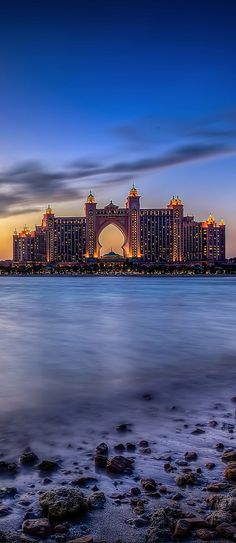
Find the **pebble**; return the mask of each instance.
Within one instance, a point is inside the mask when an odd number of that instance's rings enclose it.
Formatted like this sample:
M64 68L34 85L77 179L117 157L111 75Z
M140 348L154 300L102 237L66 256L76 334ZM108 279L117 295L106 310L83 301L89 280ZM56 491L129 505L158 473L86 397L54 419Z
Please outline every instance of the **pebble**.
M223 454L221 458L222 458L222 461L227 463L228 462L236 462L236 451L226 450Z
M21 454L20 459L20 463L24 465L31 465L35 464L38 460L38 456L31 449L27 449Z
M59 464L55 461L46 459L40 462L37 467L40 471L49 472L56 470L59 468Z
M190 452L186 452L185 455L185 459L188 461L193 461L197 460L198 456L196 452L194 451Z
M231 462L233 463L229 463L225 469L224 474L225 478L230 481L236 481L236 462Z
M107 461L107 463L106 468L108 472L121 474L125 472L130 472L133 468L133 460L125 457L123 456L115 456Z
M46 538L51 532L51 526L47 518L43 518L41 519L34 519L30 520L30 519L24 521L22 526L23 532L30 535L37 536L44 538Z
M149 493L152 493L156 491L157 485L156 481L153 479L141 479L141 484L144 490Z

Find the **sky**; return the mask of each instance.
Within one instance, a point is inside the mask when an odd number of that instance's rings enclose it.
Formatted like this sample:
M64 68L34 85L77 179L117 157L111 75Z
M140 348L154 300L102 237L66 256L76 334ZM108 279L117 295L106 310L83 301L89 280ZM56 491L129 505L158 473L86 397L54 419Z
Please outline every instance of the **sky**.
M56 215L82 215L84 202L91 187L101 208L111 200L123 206L130 187L134 181L139 190L143 207L165 207L173 193L182 196L186 212L203 221L212 212L219 221L223 216L227 226L227 256L236 256L236 228L235 213L236 191L236 0L64 0L1 0L0 8L0 259L12 258L12 234L15 228L19 230L26 224L31 228L40 223L43 211L50 202ZM112 247L117 250L122 242L119 231L111 228L102 234L103 253Z

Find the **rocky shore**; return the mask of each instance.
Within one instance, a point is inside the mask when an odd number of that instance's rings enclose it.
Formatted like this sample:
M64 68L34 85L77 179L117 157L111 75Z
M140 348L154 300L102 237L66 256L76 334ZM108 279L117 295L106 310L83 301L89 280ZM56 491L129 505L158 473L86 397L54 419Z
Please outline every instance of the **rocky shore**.
M0 455L0 543L30 543L42 541L60 543L154 543L188 541L199 543L203 541L224 542L236 541L236 470L235 419L236 396L227 404L217 403L209 407L209 412L197 420L173 406L169 406L165 433L159 433L153 420L153 434L147 436L144 427L142 436L138 434L131 420L124 421L101 435L101 441L94 444L93 439L75 443L67 443L67 453L63 458L52 446L50 458L44 457L41 452L29 447L23 450L18 458L14 458L12 453L7 457L6 453ZM153 403L152 394L145 393L140 401Z

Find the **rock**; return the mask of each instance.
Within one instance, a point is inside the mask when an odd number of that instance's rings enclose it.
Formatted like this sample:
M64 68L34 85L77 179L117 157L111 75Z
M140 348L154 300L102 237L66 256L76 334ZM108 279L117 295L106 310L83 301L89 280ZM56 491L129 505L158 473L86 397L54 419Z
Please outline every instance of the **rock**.
M178 475L176 476L175 481L178 486L183 487L187 485L192 485L196 483L197 479L197 474L190 472L190 473Z
M232 513L236 512L236 498L232 495L215 495L217 494L210 496L207 497L206 501L211 508L217 510L229 512L233 512Z
M136 445L132 443L129 442L127 443L126 444L127 451L131 451L132 452L136 450Z
M144 513L144 507L142 506L137 505L133 510L136 515L143 515Z
M132 496L136 496L140 494L141 492L139 487L132 487L130 490L131 497Z
M161 485L159 488L159 492L162 494L166 494L167 492L167 487L165 485Z
M19 532L13 531L6 531L1 530L0 533L0 542L3 543L20 543L24 541L23 538L24 537L23 534L19 534ZM32 543L32 540L31 541Z
M105 443L103 442L99 444L96 448L96 455L99 455L108 456L108 445Z
M174 537L182 539L183 538L187 535L191 528L191 526L186 519L179 519L176 524L175 530L174 533Z
M88 477L84 476L77 479L71 481L71 484L76 485L74 486L86 487L98 481L97 480L95 477L87 476Z
M203 519L195 517L191 517L193 518L188 518L180 519L177 521L174 533L174 536L178 538L182 538L186 536L193 528L203 528L207 527L207 522Z
M224 452L222 456L222 461L227 463L230 462L236 462L236 451L232 451L228 450Z
M224 422L221 427L222 430L227 430L231 433L234 429L235 428L234 424L230 423L228 423Z
M84 535L86 536L82 536L78 538L68 541L68 543L93 543L94 540L92 536L88 535ZM103 543L105 543L104 541Z
M187 482L186 481L186 476L184 475L177 475L175 479L176 484L181 487L186 486Z
M226 484L224 483L209 483L211 484L207 485L207 490L211 492L219 492L223 491L226 487Z
M98 491L91 494L88 499L88 504L89 508L94 509L99 509L103 508L106 501L106 498L104 493L100 491Z
M132 506L134 509L135 514L139 515L143 515L144 513L144 501L139 498L135 497L132 497L130 502Z
M211 470L215 468L216 464L212 462L208 462L207 464L206 462L206 468L209 470Z
M142 486L145 491L146 492L151 493L156 492L157 484L155 480L153 479L141 479L141 482Z
M216 442L215 449L219 450L223 450L224 448L224 444L222 442L218 442L217 444Z
M196 532L197 537L201 540L206 541L212 541L214 539L215 535L214 533L206 529L202 528L203 529L198 529Z
M30 506L30 502L31 503L29 499L25 498L22 498L17 502L24 507L26 507Z
M236 526L231 524L223 523L216 527L216 531L222 536L225 538L230 539L236 539Z
M146 447L146 448L141 449L141 453L144 454L151 454L152 451L150 447Z
M138 528L141 527L147 526L149 523L149 522L148 518L144 515L143 515L133 520L133 525Z
M172 498L172 500L177 501L179 501L183 499L184 497L184 495L178 492L179 493L174 494Z
M139 447L144 448L150 447L149 446L149 442L146 440L141 440L139 443Z
M34 519L30 520L30 519L24 521L22 527L23 532L30 535L37 536L44 538L46 538L51 532L51 526L48 520L49 519L44 518L42 519Z
M107 464L107 457L103 455L96 455L95 458L95 465L99 468L106 468Z
M27 449L21 454L20 459L21 464L26 465L31 465L35 464L38 460L37 454L32 451L33 450Z
M78 516L86 512L88 508L87 501L84 496L80 491L74 489L60 488L61 489L51 490L46 492L41 495L39 501L43 513L47 515L49 519L56 520L63 520L69 519L72 517Z
M198 456L196 452L186 452L185 455L185 459L188 461L193 461L197 460Z
M50 484L52 483L52 479L48 477L45 477L43 480L43 484L45 485Z
M120 424L116 426L116 430L119 432L125 432L130 431L130 424L129 424L124 423Z
M144 400L149 401L153 400L152 399L152 395L149 393L144 393L146 394L142 394L144 395L142 396Z
M214 420L213 420L209 422L209 426L213 428L215 428L218 424L218 422Z
M0 517L6 516L10 514L12 511L12 509L11 508L4 505L0 505Z
M115 450L121 452L125 451L125 446L121 443L114 446L114 448Z
M236 462L231 462L233 463L229 463L225 469L224 474L225 478L230 481L236 481Z
M147 531L146 536L146 543L155 543L164 542L169 543L173 542L172 532L170 527L171 525L172 518L170 518L170 512L169 508L160 508L150 515L150 526Z
M229 512L221 510L218 510L212 513L207 517L207 521L208 521L210 526L212 527L216 527L222 523L231 524L232 520L232 516Z
M4 487L0 488L0 499L9 498L13 498L17 492L17 489L14 487Z
M236 403L236 396L234 397L232 397L231 400L232 402Z
M196 435L204 434L205 432L206 431L200 428L197 428L191 432L191 434Z
M183 460L176 460L176 461L175 463L181 467L183 467L188 466L188 462L187 462Z
M49 472L53 471L58 469L59 467L58 463L55 461L50 460L46 459L40 462L37 467L40 471Z
M114 500L121 500L125 498L125 494L115 493L114 493L110 495L110 498Z
M91 490L95 492L99 490L98 486L96 484L92 486Z
M236 495L235 497L231 491L231 495L229 495L219 496L219 508L225 510L225 511L229 511L233 513L236 513Z
M163 465L165 471L169 472L176 471L176 468L172 466L169 462L164 463L164 467Z
M125 457L123 456L115 456L107 461L107 465L106 468L108 472L120 474L127 472L130 472L133 468L133 460Z
M166 462L171 462L172 460L172 456L168 454L164 454L160 456L159 455L158 460L162 460ZM178 462L177 460L176 463Z
M0 461L0 473L3 472L8 472L13 473L17 471L17 467L18 467L16 463L12 462L2 461Z
M28 510L25 514L24 516L24 520L33 519L38 519L39 517L39 515L38 514L33 512L32 510Z
M96 448L95 460L95 464L96 466L101 468L105 468L107 464L108 451L108 447L106 443L100 443Z
M67 523L62 523L64 524L59 524L54 527L54 533L60 534L64 534L67 533L68 529L68 527Z

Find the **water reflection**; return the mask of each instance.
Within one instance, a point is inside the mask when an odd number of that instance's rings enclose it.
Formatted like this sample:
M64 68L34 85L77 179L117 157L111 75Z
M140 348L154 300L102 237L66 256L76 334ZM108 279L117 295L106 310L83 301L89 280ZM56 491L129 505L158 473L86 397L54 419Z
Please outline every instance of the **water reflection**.
M91 420L105 420L135 406L136 397L144 391L152 391L158 399L159 404L178 401L201 396L203 402L206 395L219 393L231 384L234 375L236 347L235 333L236 319L236 278L114 278L110 277L54 278L5 278L0 278L0 360L1 384L0 407L3 432L11 425L34 433L36 424L43 434L50 420L55 424L55 416L58 424L79 419L85 425Z

